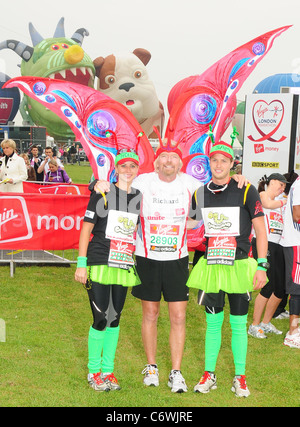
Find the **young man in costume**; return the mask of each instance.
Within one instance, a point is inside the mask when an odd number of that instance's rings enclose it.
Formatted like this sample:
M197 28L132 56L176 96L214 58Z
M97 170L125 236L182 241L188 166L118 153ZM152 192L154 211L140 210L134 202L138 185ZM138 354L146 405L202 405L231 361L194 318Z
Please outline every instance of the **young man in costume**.
M203 187L199 188L193 197L191 217L204 221L207 248L205 254L198 262L192 271L186 286L199 289L198 303L205 306L207 326L205 344L205 372L199 382L194 388L194 392L207 393L213 389L217 388L215 369L221 344L221 332L224 316L224 300L227 293L230 305L230 321L232 333L232 349L235 367L235 375L232 388L236 395L247 397L250 393L246 383L245 372L247 348L247 315L252 290L261 288L266 284L267 254L268 245L261 202L257 190L250 184L240 189L237 184L230 176L230 170L233 166L234 154L232 146L221 141L212 146L210 154L210 164L212 176L212 180ZM252 258L248 258L250 246L249 238L252 224L255 230L257 241L258 263Z

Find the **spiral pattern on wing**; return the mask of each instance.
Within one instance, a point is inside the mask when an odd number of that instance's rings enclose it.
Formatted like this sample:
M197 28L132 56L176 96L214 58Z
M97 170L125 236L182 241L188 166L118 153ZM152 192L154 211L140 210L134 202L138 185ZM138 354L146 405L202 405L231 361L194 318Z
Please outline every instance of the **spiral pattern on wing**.
M94 113L90 115L87 121L87 126L89 133L93 135L94 136L102 138L106 138L106 131L110 130L115 131L116 127L116 123L114 118L113 117L109 112L101 110L99 110L94 112Z
M215 99L211 96L206 94L199 94L194 97L191 103L191 115L194 121L200 124L206 124L210 123L213 119L216 113L217 107L217 103Z
M210 181L211 177L211 173L209 163L209 159L207 156L203 155L199 155L194 157L189 161L189 162L186 168L186 173L192 176L200 181L204 184Z
M265 50L265 46L262 42L258 42L253 45L252 50L255 55L260 55L264 54Z

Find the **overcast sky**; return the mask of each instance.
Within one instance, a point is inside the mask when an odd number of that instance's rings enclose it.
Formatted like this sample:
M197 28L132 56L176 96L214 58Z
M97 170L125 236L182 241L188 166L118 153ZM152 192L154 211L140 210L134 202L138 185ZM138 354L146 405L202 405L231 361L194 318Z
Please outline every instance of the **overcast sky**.
M68 38L79 28L84 27L89 30L90 35L84 39L82 46L92 59L111 54L126 54L138 47L148 49L153 56L147 67L149 74L155 85L157 93L166 110L168 93L175 84L182 79L191 75L200 74L215 62L239 46L269 31L285 25L294 25L276 39L271 50L251 74L238 94L238 99L243 101L245 94L252 92L255 86L265 77L278 73L300 73L300 0L294 0L172 0L54 0L50 1L30 0L12 0L1 3L0 42L9 39L15 39L32 46L28 25L30 21L44 38L52 37L60 17L65 17L65 31ZM0 53L0 70L12 77L20 76L20 58L15 52L3 49Z

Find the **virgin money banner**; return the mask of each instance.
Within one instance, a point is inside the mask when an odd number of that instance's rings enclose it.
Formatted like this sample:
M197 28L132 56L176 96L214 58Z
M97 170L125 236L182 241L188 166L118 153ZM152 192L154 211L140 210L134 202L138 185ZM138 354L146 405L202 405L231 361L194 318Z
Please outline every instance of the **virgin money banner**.
M78 248L80 231L83 219L89 199L89 195L67 195L63 194L49 195L45 194L7 193L0 193L0 249L19 249L42 250L60 250Z
M90 195L90 191L88 189L88 185L84 184L66 184L54 183L28 182L24 181L23 184L23 189L25 193L52 194L63 194L86 195Z
M244 130L243 161L242 173L256 186L260 178L265 175L269 176L272 173L279 173L283 174L288 172L294 168L295 150L297 127L298 103L298 95L294 95L289 93L280 93L276 94L251 94L246 97L245 124Z

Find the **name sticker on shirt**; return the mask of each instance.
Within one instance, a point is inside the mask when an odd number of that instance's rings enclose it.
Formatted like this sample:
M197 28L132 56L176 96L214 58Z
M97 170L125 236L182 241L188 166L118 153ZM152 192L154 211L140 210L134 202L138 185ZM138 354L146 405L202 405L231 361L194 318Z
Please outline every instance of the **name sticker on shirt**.
M138 216L139 215L127 212L112 210L110 210L108 214L107 224L106 231L106 238L113 240L119 240L123 242L134 243L134 232L137 224Z
M202 214L204 222L205 230L205 236L209 237L218 236L240 236L240 207L212 207L210 208L202 208Z

